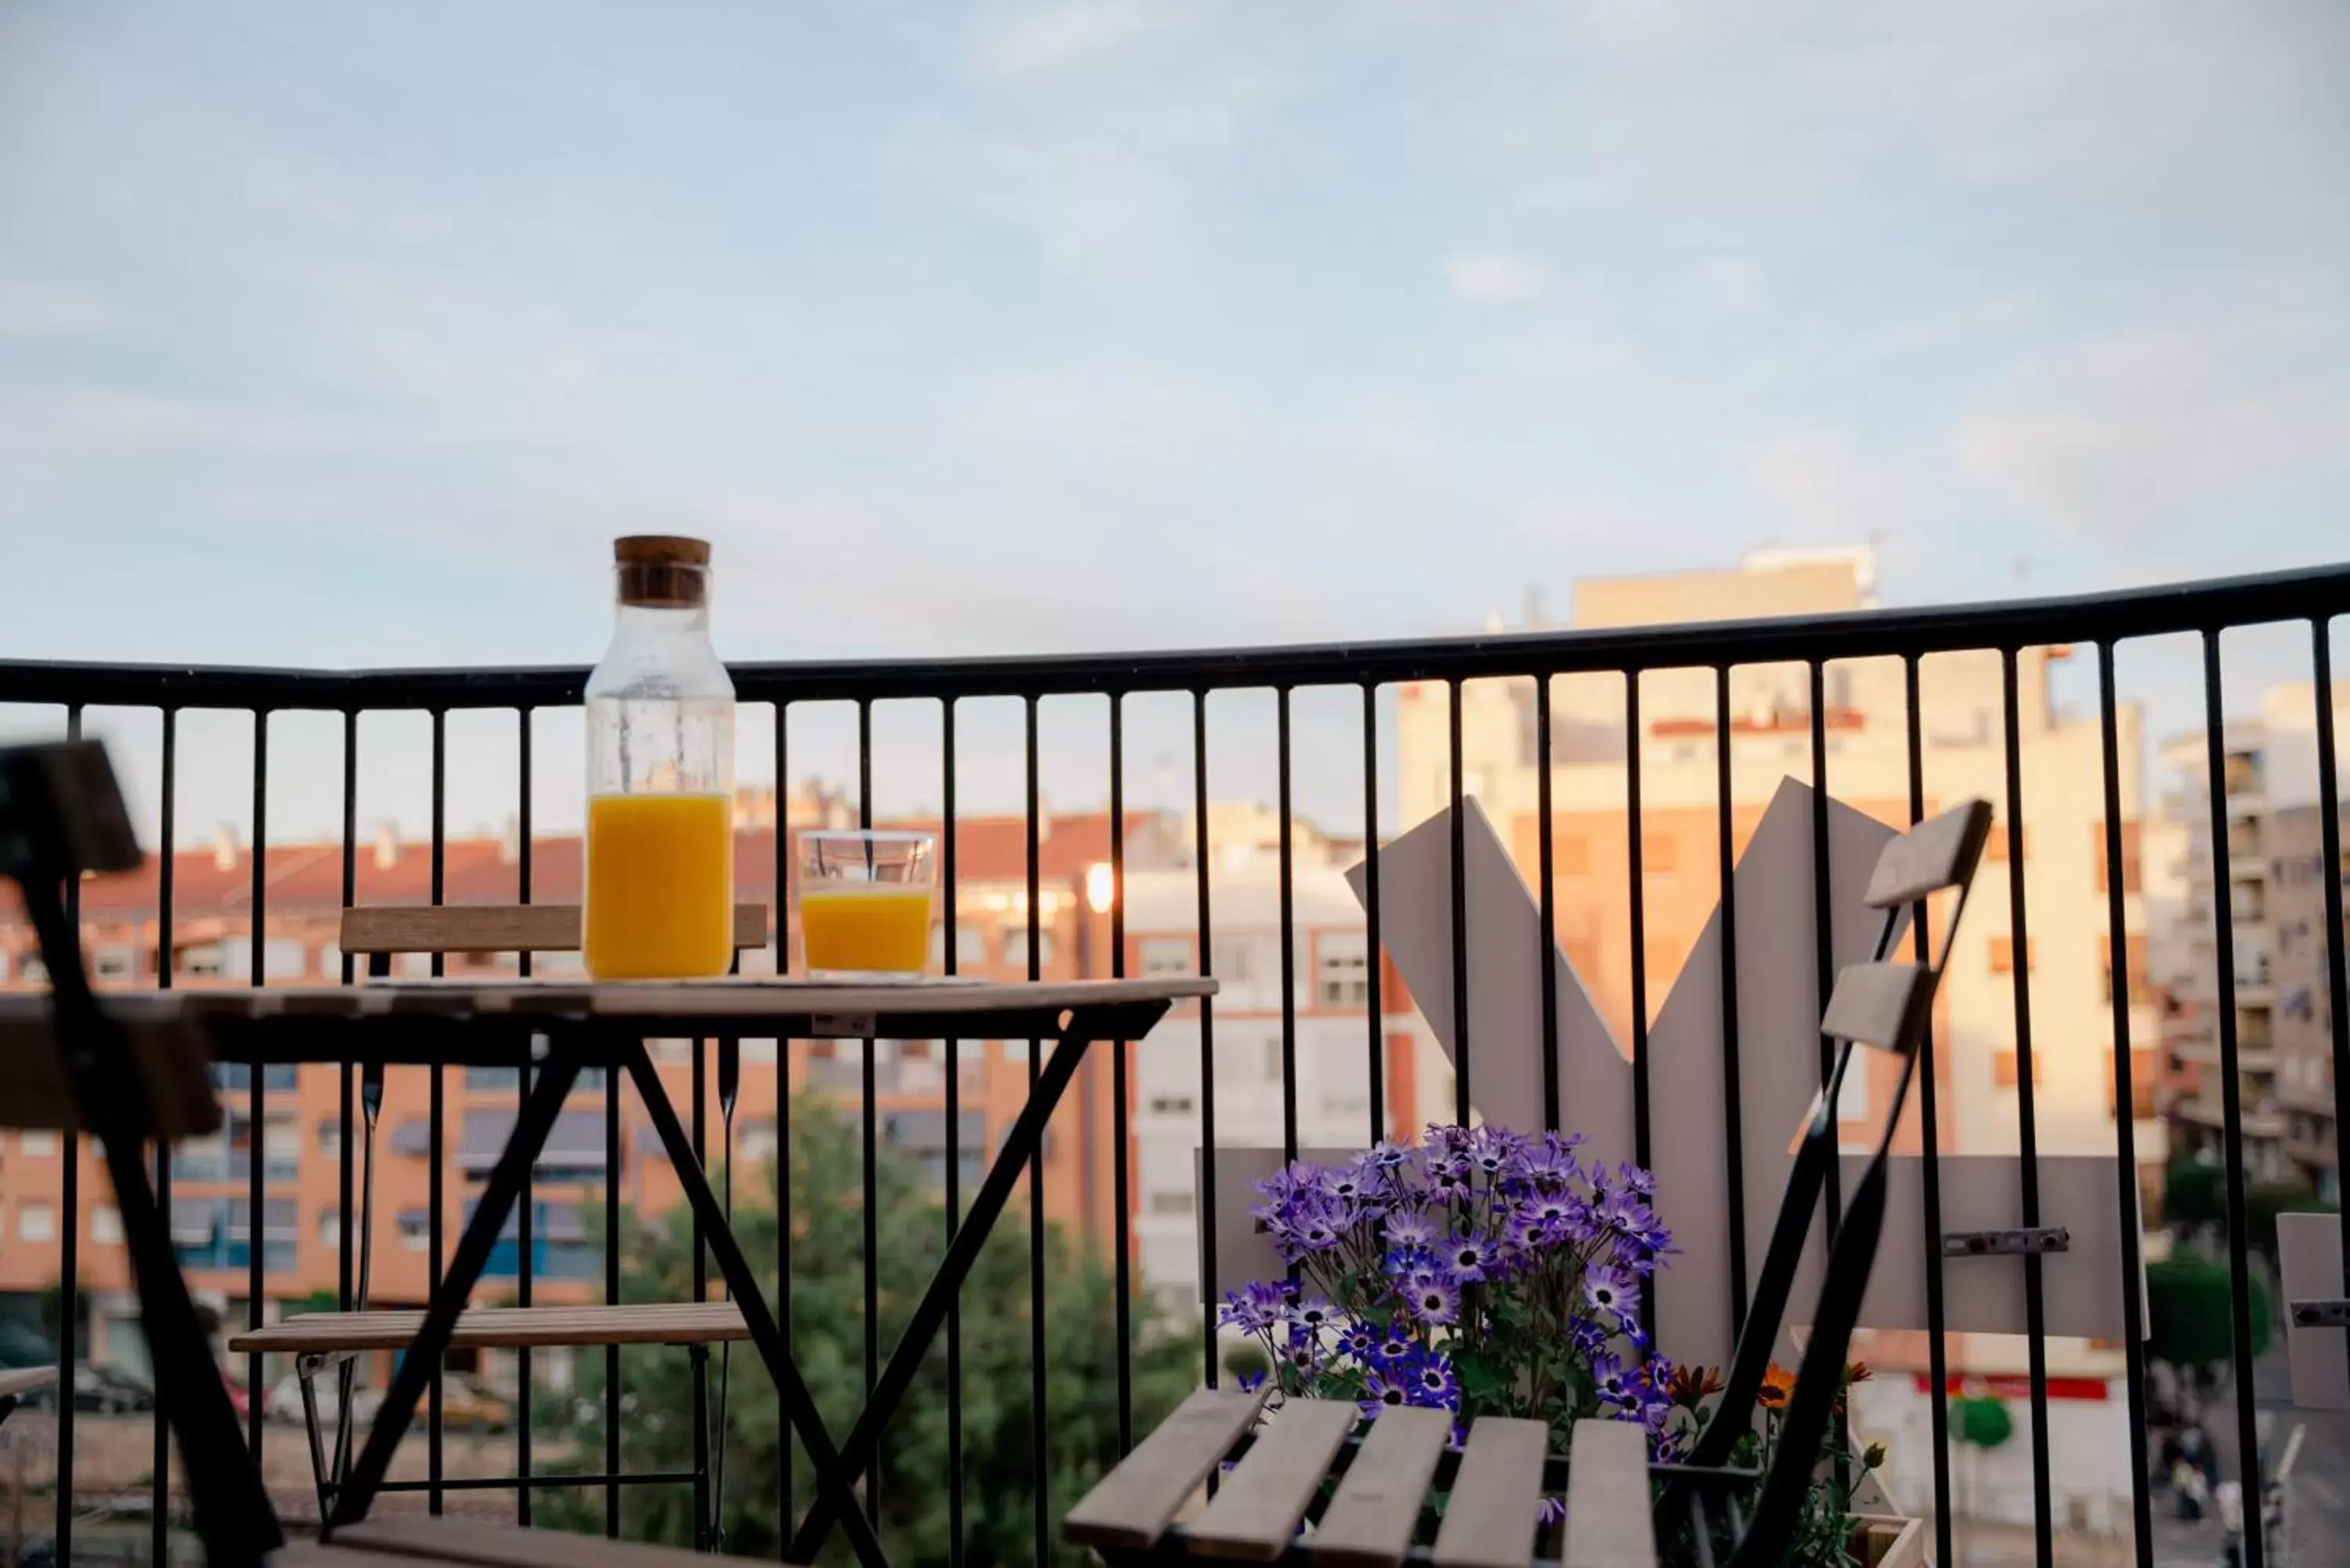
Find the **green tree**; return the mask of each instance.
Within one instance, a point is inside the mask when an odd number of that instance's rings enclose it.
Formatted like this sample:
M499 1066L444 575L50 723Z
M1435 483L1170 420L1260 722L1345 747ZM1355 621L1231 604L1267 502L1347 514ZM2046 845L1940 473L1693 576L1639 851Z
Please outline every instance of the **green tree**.
M2163 1204L2164 1220L2170 1226L2223 1225L2226 1219L2225 1173L2222 1167L2189 1157L2173 1161L2166 1168Z
M1951 1435L1960 1442L1991 1451L2008 1441L2014 1430L2013 1419L2003 1401L1992 1397L1961 1397L1950 1403L1949 1418Z
M2267 1257L2273 1265L2277 1258L2277 1220L2282 1213L2310 1213L2331 1214L2338 1211L2336 1206L2318 1197L2310 1188L2300 1182L2262 1181L2251 1184L2246 1190L2247 1246Z
M2146 1267L2146 1281L2150 1319L2146 1350L2153 1358L2209 1379L2231 1364L2233 1355L2230 1270L2195 1255L2183 1252ZM2268 1288L2255 1272L2248 1278L2251 1353L2256 1357L2266 1351L2272 1334Z
M1035 1511L1028 1233L1023 1199L1015 1198L962 1290L962 1452L950 1456L944 1329L882 1436L879 1530L894 1562L944 1563L951 1535L947 1477L957 1463L963 1480L963 1558L973 1568L1034 1561ZM801 1104L792 1112L790 1149L793 1247L789 1331L796 1361L835 1442L844 1439L865 1399L862 1172L855 1126L835 1108ZM1108 1266L1051 1226L1044 1234L1048 1513L1055 1522L1118 1459L1116 1292ZM778 1490L788 1435L773 1387L754 1349L735 1346L726 1420L723 1517L728 1552L772 1559L782 1538ZM880 1344L886 1360L945 1249L944 1210L911 1162L886 1148L875 1172ZM620 1358L622 1462L629 1469L691 1468L693 1396L686 1352L666 1347L628 1347ZM1197 1343L1136 1298L1132 1355L1135 1431L1147 1433L1200 1380ZM632 1227L623 1249L623 1300L682 1301L691 1296L691 1220L682 1204L655 1223ZM625 1536L689 1545L693 1536L690 1487L630 1487L623 1494ZM582 1469L600 1469L605 1358L598 1350L577 1356L577 1400L546 1419L567 1424ZM738 1192L733 1230L754 1270L772 1282L778 1252L772 1173L759 1198ZM601 1532L601 1494L547 1494L540 1509L547 1521ZM797 1441L788 1443L795 1505L805 1511L815 1491L813 1469ZM1086 1554L1055 1542L1053 1562L1077 1565ZM827 1562L849 1557L837 1530L827 1548Z

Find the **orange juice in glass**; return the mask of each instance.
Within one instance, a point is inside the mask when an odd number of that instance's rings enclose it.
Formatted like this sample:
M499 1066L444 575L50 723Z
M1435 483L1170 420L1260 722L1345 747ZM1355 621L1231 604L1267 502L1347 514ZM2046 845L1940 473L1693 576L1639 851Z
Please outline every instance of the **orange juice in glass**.
M934 836L922 832L811 831L799 834L800 919L806 962L810 974L822 979L899 980L920 976L927 963L933 897Z

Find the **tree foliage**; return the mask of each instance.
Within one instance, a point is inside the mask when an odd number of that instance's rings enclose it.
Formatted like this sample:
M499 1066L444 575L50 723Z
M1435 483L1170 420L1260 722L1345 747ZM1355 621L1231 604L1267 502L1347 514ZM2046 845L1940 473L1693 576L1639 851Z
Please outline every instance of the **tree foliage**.
M2175 1160L2166 1168L2163 1203L2164 1219L2170 1226L2223 1225L2226 1219L2225 1172L2221 1166L2189 1158Z
M2147 1354L2175 1367L2200 1373L2230 1365L2233 1355L2230 1273L2228 1268L2191 1253L2182 1252L2147 1266L2146 1282L2150 1315ZM2271 1314L2267 1287L2257 1272L2248 1276L2251 1352L2255 1357L2265 1352L2271 1337Z
M946 1335L943 1328L882 1437L879 1532L894 1563L945 1563L950 1541L949 1477L958 1464L962 1480L963 1561L973 1568L1035 1562L1036 1483L1032 1395L1029 1237L1024 1199L1016 1194L961 1292L962 1424L960 1458L950 1454ZM856 1129L836 1108L801 1105L792 1114L789 1149L793 1250L787 1334L833 1442L843 1441L865 1401L863 1178ZM1048 1515L1055 1563L1080 1564L1086 1554L1057 1542L1058 1519L1118 1458L1115 1284L1107 1262L1049 1225L1044 1238ZM779 1544L786 1429L771 1380L748 1342L734 1346L728 1408L723 1513L727 1552L773 1559ZM910 1162L885 1147L875 1170L879 1349L885 1362L945 1250L945 1212ZM622 1464L630 1470L691 1469L694 1396L686 1352L666 1347L627 1347L620 1357ZM1148 1433L1200 1379L1198 1345L1136 1298L1131 1353L1135 1434ZM629 1224L623 1248L623 1300L679 1301L691 1299L691 1219L682 1204L650 1225ZM693 1540L691 1488L639 1486L623 1491L623 1536L687 1545ZM592 1350L577 1357L577 1401L547 1418L567 1425L583 1469L601 1469L605 1355ZM773 1282L779 1252L773 1170L757 1199L738 1194L733 1230L755 1272ZM597 1492L542 1494L543 1521L601 1532L604 1499ZM815 1492L814 1474L801 1444L788 1443L793 1505L804 1512ZM836 1529L825 1561L850 1556Z
M2013 1417L2003 1401L1992 1397L1962 1397L1953 1399L1949 1406L1949 1419L1951 1434L1956 1440L1989 1450L1995 1449L2009 1440L2014 1430Z

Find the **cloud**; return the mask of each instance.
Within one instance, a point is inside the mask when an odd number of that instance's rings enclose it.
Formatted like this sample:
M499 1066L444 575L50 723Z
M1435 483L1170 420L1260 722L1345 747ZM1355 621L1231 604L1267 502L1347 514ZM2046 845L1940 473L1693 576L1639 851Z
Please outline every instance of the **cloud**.
M1536 259L1522 254L1499 251L1454 254L1444 261L1446 282L1455 298L1474 307L1528 304L1549 296L1555 284L1547 267Z
M2201 325L2125 333L2027 360L1979 401L1956 432L1956 452L1966 473L2029 513L2115 543L2139 544L2147 530L2212 499L2350 466L2350 379L2340 369L2350 330L2340 318L2230 315Z
M116 313L99 296L84 290L0 275L0 340L92 337L103 335L117 325Z
M1074 0L1009 16L992 13L975 32L972 59L981 75L999 78L1024 78L1052 74L1093 62L1149 34L1165 29L1173 19L1171 12L1127 0Z
M1752 457L1752 481L1757 491L1792 526L1796 543L1849 543L1904 530L1937 511L1949 497L1949 474L1941 463L1917 452L1883 458L1864 453L1842 428L1818 427L1787 431L1761 444Z

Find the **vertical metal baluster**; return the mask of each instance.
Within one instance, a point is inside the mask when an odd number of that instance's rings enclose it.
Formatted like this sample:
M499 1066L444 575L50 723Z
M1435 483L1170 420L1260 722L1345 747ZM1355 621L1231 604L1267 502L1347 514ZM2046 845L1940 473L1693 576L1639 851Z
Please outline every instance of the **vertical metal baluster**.
M877 1042L869 1038L863 1042L861 1123L863 1316L863 1366L865 1395L868 1400L878 1379L879 1362L879 1303L878 1272L878 1099ZM871 704L862 699L857 703L859 825L868 831L872 827ZM878 1524L881 1515L881 1456L878 1448L865 1480L864 1501L867 1512Z
M60 1219L59 1222L61 1325L58 1345L57 1493L54 1534L57 1562L71 1563L75 1487L75 1391L78 1354L78 1243L81 1217L79 1169L88 1140L76 1130L60 1137ZM80 893L78 877L68 877L63 892L68 923L78 934ZM78 741L83 733L83 706L77 701L67 708L67 740Z
M2251 1340L2245 1163L2236 1000L2232 908L2225 785L2225 731L2220 633L2203 632L2206 740L2218 1002L2230 1259L2233 1373L2237 1386L2239 1461L2245 1485L2248 1530L2244 1532L2245 1568L2262 1568L2265 1551L2264 1532L2258 1527L2261 1490L2257 1471L2259 1452ZM2333 802L2323 802L2320 816L2331 817ZM2320 700L2330 705L2331 691L2323 691ZM2338 867L2328 867L2329 877L2338 877ZM2025 1224L2038 1223L2027 1214Z
M1118 1345L1116 1369L1119 1456L1123 1457L1133 1448L1132 1373L1130 1159L1128 1043L1120 1041L1112 1047L1112 1099L1114 1160L1115 1331ZM1111 978L1125 978L1125 844L1123 694L1109 693L1110 963Z
M1464 775L1461 680L1457 677L1449 681L1451 904L1451 994L1455 1050L1455 1118L1464 1128L1472 1118L1470 1078L1469 959L1466 927Z
M161 772L158 884L157 989L169 990L173 983L174 936L177 709L161 709ZM151 1463L151 1562L159 1568L169 1563L171 1438L161 1377L154 1378L153 1449ZM172 1159L170 1144L158 1139L153 1154L159 1212L168 1229L172 1209ZM60 1453L70 1450L61 1443ZM348 1282L348 1261L343 1272Z
M2027 844L2021 782L2021 749L2016 649L2002 649L2009 895L2019 1117L2022 1224L2028 1229L2041 1225L2037 1159L2035 1100L2030 1002L2031 952L2025 886ZM2053 1508L2046 1386L2046 1343L2043 1260L2034 1252L2023 1257L2035 1516L2035 1546L2039 1568L2050 1568L2053 1559Z
M1928 1240L1925 1285L1933 1447L1937 1562L1953 1562L1947 1352L1943 1262L1939 1240L1942 1233L1939 1159L1939 1067L1930 1015L1919 1048L1922 1224ZM1925 812L1919 660L1914 653L1904 658L1909 820L1913 825L1923 820ZM1911 912L1913 951L1920 966L1932 962L1927 907L1922 900Z
M1543 1037L1544 1127L1548 1131L1561 1130L1563 1111L1557 1043L1557 976L1552 693L1554 674L1544 670L1535 676L1535 733L1539 925L1536 957L1540 975Z
M1823 1013L1832 992L1835 965L1835 929L1831 892L1831 851L1824 665L1815 659L1808 665L1809 737L1813 791L1812 808L1815 960L1814 968L1814 1014ZM1842 1222L1840 1160L1826 1160L1825 1188L1825 1237L1832 1237ZM1818 1081L1824 1092L1834 1068L1835 1044L1824 1031L1818 1037Z
M1722 1068L1731 1303L1731 1344L1744 1326L1748 1309L1747 1212L1744 1191L1742 1108L1739 1026L1739 976L1735 877L1736 856L1731 716L1730 703L1730 666L1715 667L1717 832Z
M962 1568L963 1557L962 1387L960 1291L949 1302L946 1323L948 1552L950 1568ZM942 906L944 916L943 970L950 977L959 972L959 918L956 816L955 699L942 699ZM942 1042L946 1057L945 1102L949 1141L944 1208L946 1243L951 1248L962 1220L960 1074L962 1040Z
M710 1487L711 1437L707 1348L696 1345L688 1351L687 1365L691 1385L692 1452L695 1479L692 1489L694 1549L709 1551L711 1524ZM698 1037L691 1042L690 1137L695 1167L707 1177L705 1105L707 1091L707 1041ZM692 1300L698 1303L708 1300L708 1255L699 1211L691 1213L690 1231L692 1257ZM732 908L727 911L732 970Z
M348 1056L339 1066L337 1106L339 1158L338 1177L338 1301L340 1310L352 1311L357 1299L354 1242L360 1235L356 1168L361 1140L356 1130L356 1098L359 1073L355 1061ZM359 709L343 710L343 768L340 828L340 908L348 909L356 905ZM338 1403L330 1465L337 1475L348 1473L352 1421L343 1414L358 1386L356 1363L346 1363L335 1377ZM339 923L337 928L338 982L347 987L353 982L356 969L352 956L342 950Z
M1035 1563L1045 1564L1051 1558L1051 1483L1044 1249L1045 1149L1049 1141L1049 1123L1040 1131L1029 1171L1032 1417L1032 1453ZM1024 699L1025 880L1028 940L1027 978L1032 983L1040 978L1040 813L1038 760L1038 700L1033 692ZM1040 1074L1043 1042L1031 1039L1027 1057L1030 1097L1035 1096Z
M2120 763L2113 641L2099 643L2098 685L2102 746L2104 835L2114 1034L2116 1150L2123 1276L2133 1282L2142 1277L2133 1052L2130 1021L2129 952L2124 918L2127 865L2124 861L2119 774ZM2124 1346L2126 1363L2134 1533L2137 1568L2153 1568L2152 1521L2146 1408L2147 1375L2140 1292L2124 1288Z
M2312 619L2313 670L2316 698L2316 732L2324 903L2327 937L2328 1018L2333 1051L2333 1075L2338 1152L2341 1129L2350 1126L2350 1017L2345 1017L2345 991L2350 991L2350 978L2345 978L2340 829L2338 816L2340 795L2334 731L2329 619L2321 616ZM2350 1295L2350 1206L2341 1210L2345 1295Z
M1221 1386L1217 1348L1217 1187L1215 1168L1215 1098L1212 996L1199 1000L1201 1141L1200 1163L1200 1225L1201 1233L1204 1383L1211 1387ZM1193 691L1194 771L1194 846L1198 971L1203 979L1213 975L1210 867L1207 693L1201 687Z
M248 1176L248 1329L259 1328L265 1289L264 1265L266 1241L265 1176L265 1065L254 1065L249 1080ZM252 864L250 869L249 981L256 989L265 982L266 922L266 786L268 711L254 711ZM257 1351L247 1355L248 1442L257 1464L261 1460L265 1416L264 1355Z
M440 1067L429 1068L429 1156L428 1224L431 1234L429 1291L437 1296L445 1270L444 1231L446 1193L445 1074ZM445 709L431 709L430 903L437 909L445 899L445 808L446 739ZM433 1516L443 1512L443 1366L432 1366L428 1389L428 1510ZM445 955L437 950L429 956L430 973L436 979L446 975Z
M533 785L533 709L518 708L517 900L527 907L533 900L534 839ZM533 1522L532 1438L535 1370L532 1351L526 1345L517 1349L516 1459L521 1483L516 1490L517 1525L528 1529ZM517 1210L517 1305L526 1309L533 1304L535 1265L535 1169L525 1168ZM536 1070L525 1064L517 1073L517 1107L535 1085ZM517 974L524 979L532 976L532 954L526 950L517 953Z
M603 1098L604 1166L604 1300L617 1305L622 1299L620 1252L623 1240L619 1192L622 1150L620 1105L626 1075L609 1064L599 1075ZM617 1476L621 1467L620 1406L623 1371L620 1346L609 1344L604 1349L604 1473ZM618 1539L621 1525L621 1496L618 1484L608 1481L604 1487L606 1538ZM583 833L582 859L584 893L586 846Z
M1374 1144L1388 1137L1385 1087L1385 1037L1382 991L1383 973L1379 906L1380 836L1378 821L1377 685L1367 682L1363 688L1365 883L1368 1103L1368 1140Z
M793 1218L791 1108L791 1041L779 1038L776 1044L776 1179L778 1214L777 1287L773 1305L785 1355L792 1352L794 1315L791 1296ZM776 970L779 977L790 975L790 834L788 819L788 703L779 697L775 703L773 715L777 806L774 879ZM779 1560L784 1560L796 1519L794 1470L795 1437L789 1420L781 1418L779 1404L779 1485L781 1517L778 1542Z
M1631 985L1636 1162L1645 1168L1651 1164L1650 1134L1651 1094L1648 1044L1648 1021L1645 954L1645 890L1641 763L1644 741L1640 714L1639 671L1626 670L1626 730L1629 939L1632 950ZM1653 1276L1642 1280L1644 1302L1652 1296Z
M1277 794L1279 820L1277 838L1279 954L1282 992L1281 1012L1281 1063L1284 1162L1294 1162L1298 1157L1298 1085L1296 1054L1296 983L1295 950L1293 805L1290 689L1276 688Z

